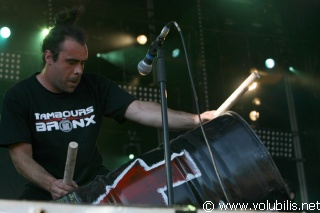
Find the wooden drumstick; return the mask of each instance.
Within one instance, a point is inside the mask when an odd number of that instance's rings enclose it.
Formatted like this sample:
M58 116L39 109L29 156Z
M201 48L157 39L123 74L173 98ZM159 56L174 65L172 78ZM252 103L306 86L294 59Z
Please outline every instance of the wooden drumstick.
M215 116L218 116L230 109L238 100L248 89L249 86L254 82L256 78L260 78L260 77L257 71L255 69L250 75L232 94L229 97L215 112Z
M66 162L64 174L63 183L70 185L73 179L74 170L76 161L78 147L78 143L73 141L69 143L69 145L68 149Z

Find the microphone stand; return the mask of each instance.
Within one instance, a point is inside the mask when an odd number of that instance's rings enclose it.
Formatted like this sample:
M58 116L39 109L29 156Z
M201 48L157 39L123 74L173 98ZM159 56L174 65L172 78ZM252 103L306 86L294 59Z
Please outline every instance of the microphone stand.
M173 204L173 186L172 181L171 160L170 143L169 138L168 121L167 106L166 85L165 65L164 67L164 65L163 52L160 46L157 51L157 65L158 81L160 85L161 99L162 120L163 130L165 158L165 163L167 182L168 201L168 205L170 208Z

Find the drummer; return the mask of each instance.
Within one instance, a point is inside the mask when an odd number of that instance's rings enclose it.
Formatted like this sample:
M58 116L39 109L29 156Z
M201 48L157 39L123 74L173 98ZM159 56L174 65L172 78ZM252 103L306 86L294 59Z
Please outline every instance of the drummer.
M59 197L94 179L98 175L108 174L108 170L102 164L102 158L98 151L96 143L103 117L111 118L121 123L128 119L139 123L157 128L162 128L161 107L158 103L140 101L120 88L112 81L96 74L90 73L84 73L84 66L88 58L88 51L85 33L76 23L83 11L83 7L76 7L59 12L55 17L55 24L43 41L42 46L42 55L44 66L41 72L37 72L13 86L6 92L3 102L0 130L0 146L7 147L17 171L29 181L21 195L18 199L33 200L51 200ZM194 128L199 125L199 117L195 114L168 109L168 120L169 128L185 130ZM76 141L79 145L77 160L74 173L74 179L71 184L67 185L62 182L68 145L70 141ZM214 111L207 111L200 115L203 123L214 118Z

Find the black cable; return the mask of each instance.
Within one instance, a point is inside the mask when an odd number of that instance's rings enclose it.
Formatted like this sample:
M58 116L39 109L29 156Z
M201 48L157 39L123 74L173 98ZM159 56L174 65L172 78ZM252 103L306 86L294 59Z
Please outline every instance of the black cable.
M195 88L192 75L188 57L185 43L181 30L177 23L174 20L173 22L175 26L178 31L181 38L183 47L184 49L187 65L189 76L193 93L195 101L196 109L200 124L200 127L210 155L213 166L214 169L218 179L219 183L227 202L230 203L229 199L226 192L225 188L221 180L220 175L217 168L215 160L212 153L211 148L207 139L205 132L203 128L203 124L200 116L200 112L198 103L198 99Z

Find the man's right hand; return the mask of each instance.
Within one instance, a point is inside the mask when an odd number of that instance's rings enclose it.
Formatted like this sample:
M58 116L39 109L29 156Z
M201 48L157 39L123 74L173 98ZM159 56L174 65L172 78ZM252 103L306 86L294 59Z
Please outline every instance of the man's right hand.
M38 185L44 189L51 193L53 200L67 193L72 191L78 187L78 186L74 181L69 185L64 184L62 179L56 179L50 174L41 166L33 159L32 145L28 143L19 143L10 146L9 151L13 162L18 172L30 181Z
M71 182L71 185L64 184L62 179L58 179L54 180L50 183L49 190L53 199L56 199L74 190L79 187L78 186L77 183L74 181Z

